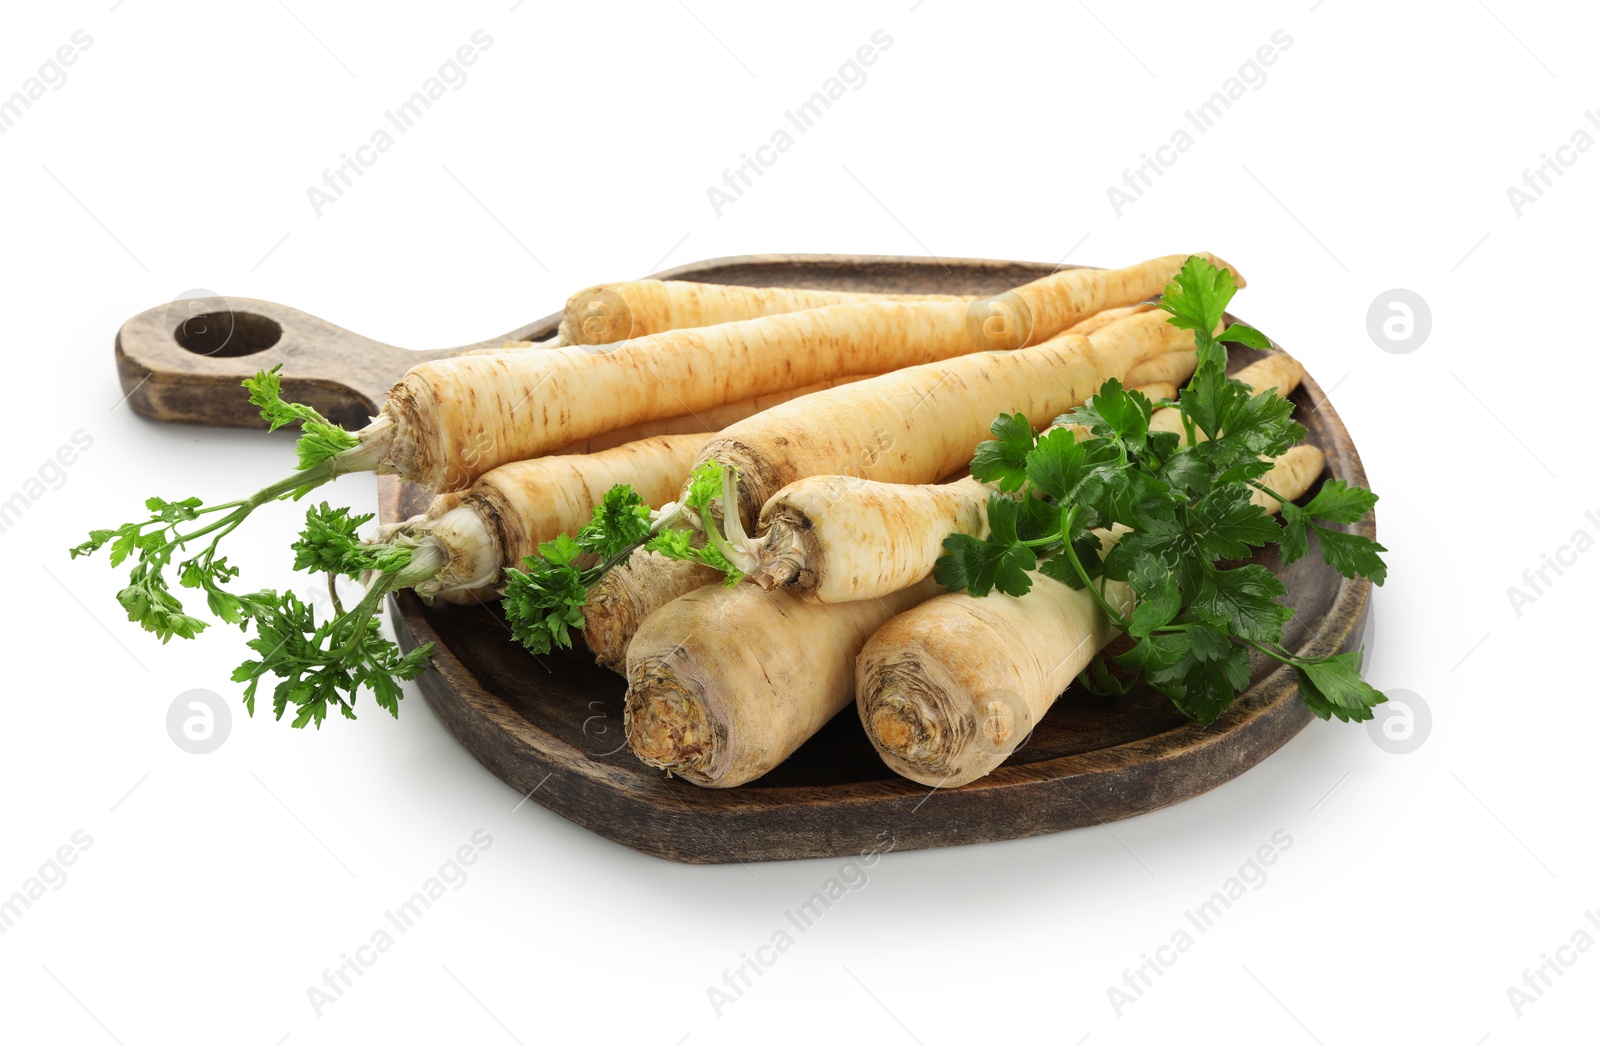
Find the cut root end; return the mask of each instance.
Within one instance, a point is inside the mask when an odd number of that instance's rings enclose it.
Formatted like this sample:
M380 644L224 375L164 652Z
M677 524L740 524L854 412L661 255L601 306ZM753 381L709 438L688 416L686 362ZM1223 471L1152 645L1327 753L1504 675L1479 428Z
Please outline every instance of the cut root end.
M871 738L881 751L911 766L926 769L936 769L945 759L945 735L936 712L915 695L896 689L882 691L865 717Z
M675 772L692 780L702 777L714 754L714 733L702 703L676 685L662 681L657 683L630 687L624 707L624 728L631 750L647 765Z

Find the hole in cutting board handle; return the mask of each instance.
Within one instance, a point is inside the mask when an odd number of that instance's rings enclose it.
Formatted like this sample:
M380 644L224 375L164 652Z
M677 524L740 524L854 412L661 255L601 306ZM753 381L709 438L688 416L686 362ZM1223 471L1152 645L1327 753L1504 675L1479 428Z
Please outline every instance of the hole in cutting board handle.
M223 310L189 316L175 326L173 336L179 345L188 351L199 355L219 357L239 357L258 353L271 348L282 338L282 326L273 319L254 313Z

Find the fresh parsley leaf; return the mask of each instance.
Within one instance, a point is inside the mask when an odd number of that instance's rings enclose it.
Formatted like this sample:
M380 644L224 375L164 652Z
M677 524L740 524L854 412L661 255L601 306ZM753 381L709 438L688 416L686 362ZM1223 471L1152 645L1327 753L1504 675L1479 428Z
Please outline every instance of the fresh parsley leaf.
M617 485L608 490L600 504L594 507L592 521L578 531L576 541L587 551L604 559L614 558L643 542L651 533L650 506L628 485Z
M1115 662L1121 666L1136 670L1148 676L1164 675L1180 665L1190 653L1191 641L1186 631L1167 631L1152 633L1139 639L1132 648L1114 658Z
M583 609L588 599L588 590L581 573L569 563L582 550L572 538L562 535L540 546L541 556L524 557L521 570L513 567L505 569L505 585L502 605L516 640L536 655L548 653L554 648L571 648L571 629L583 627Z
M1182 601L1176 577L1167 565L1154 555L1144 554L1135 558L1130 571L1128 581L1139 601L1132 615L1128 635L1139 638L1149 635L1151 631L1172 621L1181 609Z
M1023 596L1031 589L1032 581L1029 572L1037 562L1032 550L1018 542L1017 529L1020 509L1015 499L996 493L990 496L987 510L991 529L989 539L982 541L967 534L952 534L944 540L945 553L936 561L935 578L950 591L968 590L973 596L982 596L995 589L1012 596Z
M1286 588L1276 576L1260 564L1247 564L1226 570L1208 570L1199 592L1190 604L1192 612L1208 623L1249 640L1265 643L1276 643L1281 640L1282 628L1295 611L1274 600L1286 594Z
M1087 691L1099 696L1121 696L1131 692L1138 682L1138 678L1122 679L1111 673L1103 657L1098 655L1091 659L1084 671L1080 673L1077 680Z
M694 533L686 530L669 529L656 534L645 543L644 547L668 558L698 562L723 572L725 586L733 586L743 579L744 573L735 567L719 549L709 542L696 542Z
M1251 500L1251 490L1241 482L1217 487L1200 500L1191 513L1191 524L1198 535L1193 548L1210 563L1220 559L1242 559L1250 556L1252 547L1262 547L1279 537L1280 527L1266 512Z
M1342 479L1329 479L1304 507L1304 513L1308 516L1323 522L1344 525L1356 523L1374 508L1379 496L1364 488L1350 485Z
M290 592L264 591L240 598L245 611L256 624L256 634L246 643L260 658L242 662L232 674L233 681L245 683L246 710L253 715L260 682L269 676L279 679L272 692L274 717L280 719L292 706L294 727L321 726L332 709L348 719L355 719L354 701L360 690L370 689L378 706L396 716L403 692L397 682L414 680L425 671L434 648L431 642L402 655L396 645L381 635L378 613L386 588L380 585L370 589L360 604L349 612L319 624L312 607Z
M1082 406L1072 411L1061 420L1067 423L1086 425L1094 435L1112 438L1123 447L1126 453L1137 454L1144 449L1152 408L1150 400L1139 390L1125 390L1120 381L1112 377Z
M1001 415L991 424L991 432L995 438L978 444L971 467L971 474L981 482L990 483L1005 491L1015 491L1021 487L1026 477L1026 464L1030 453L1034 448L1034 432L1025 415L1018 413L1014 415Z
M1181 711L1207 726L1212 724L1232 705L1235 695L1249 686L1249 659L1247 650L1237 645L1230 645L1226 654L1218 659L1202 660L1195 656L1192 644L1180 683L1169 685L1168 692Z
M1230 381L1229 388L1233 393L1220 423L1224 437L1233 440L1252 454L1275 456L1283 453L1304 438L1305 429L1291 419L1294 408L1293 401L1270 392L1251 395L1243 384L1237 381Z
M1187 386L1179 393L1179 411L1210 439L1216 439L1224 421L1232 411L1235 398L1243 392L1243 385L1228 378L1225 373L1225 359L1209 359L1201 361Z
M298 469L307 470L359 445L357 436L330 422L313 408L302 404L287 402L281 398L280 365L243 380L243 384L249 394L249 401L259 408L271 431L289 424L299 423L303 433L297 443Z
M1360 673L1362 658L1360 651L1335 654L1321 660L1296 663L1295 668L1302 698L1315 715L1325 720L1331 716L1345 722L1370 720L1373 716L1372 708L1388 699L1384 695L1362 680Z
M1316 526L1315 528L1325 561L1346 578L1365 577L1380 587L1386 579L1386 566L1381 558L1381 553L1387 550L1384 546L1367 537Z
M723 467L714 460L708 460L696 468L691 474L684 500L685 505L703 518L708 518L711 502L721 497L723 490Z
M1229 303L1237 291L1236 281L1231 271L1211 265L1206 259L1196 255L1188 258L1181 269L1168 284L1157 306L1172 315L1172 325L1209 335L1216 329Z
M1093 465L1089 459L1089 447L1095 440L1079 441L1070 429L1058 427L1044 433L1024 459L1023 476L1036 488L1046 496L1059 502L1065 499L1088 474Z
M1269 339L1256 329L1245 324L1233 323L1215 337L1220 342L1241 344L1253 349L1264 351L1273 351L1273 346Z
M412 549L385 544L371 545L361 543L356 531L374 518L372 514L352 515L349 507L334 508L325 502L307 511L305 527L291 549L295 552L294 569L327 573L357 579L363 571L373 570L383 573L392 573L406 566L412 558Z
M1351 486L1342 480L1327 481L1313 499L1303 507L1291 503L1282 505L1283 525L1278 539L1284 563L1293 563L1308 553L1310 532L1316 532L1325 562L1346 577L1364 577L1381 586L1386 579L1387 569L1380 555L1388 549L1372 539L1319 524L1318 519L1339 525L1355 523L1376 505L1377 496L1364 488Z

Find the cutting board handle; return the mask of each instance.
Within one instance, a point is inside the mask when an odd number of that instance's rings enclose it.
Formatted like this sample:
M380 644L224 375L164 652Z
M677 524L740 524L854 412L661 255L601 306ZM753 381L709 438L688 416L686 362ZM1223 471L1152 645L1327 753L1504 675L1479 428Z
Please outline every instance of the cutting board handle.
M509 340L540 340L554 330L558 317L552 316L498 337L457 348L434 350L408 350L373 340L293 308L259 299L214 296L186 297L141 313L124 322L115 339L115 353L121 386L132 409L159 421L239 427L264 427L263 421L240 387L240 382L258 371L280 365L285 398L310 405L340 425L360 427L378 410L387 389L415 364L482 348L494 348Z

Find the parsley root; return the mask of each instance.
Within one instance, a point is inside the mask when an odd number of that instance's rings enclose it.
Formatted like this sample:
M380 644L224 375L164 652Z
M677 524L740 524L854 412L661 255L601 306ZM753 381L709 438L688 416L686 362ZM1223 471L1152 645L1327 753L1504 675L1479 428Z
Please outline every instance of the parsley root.
M1196 354L1192 351L1178 351L1168 353L1142 361L1129 370L1125 383L1130 387L1159 383L1179 386L1191 376L1197 364ZM1158 397L1151 396L1152 400Z
M693 458L709 437L708 433L654 436L595 453L543 457L501 466L481 476L456 504L388 530L388 543L438 547L444 557L438 573L412 586L425 598L452 593L480 592L497 584L504 567L520 563L543 543L587 525L611 488L621 484L631 489L646 506L658 507L670 501L689 472Z
M389 450L379 467L435 491L458 488L498 464L536 457L574 442L634 425L847 376L877 374L990 349L1010 349L1038 343L1098 311L1139 301L1158 291L1185 261L1176 254L1113 270L1076 269L1057 272L976 306L960 301L897 303L875 300L649 335L610 345L469 354L418 364L390 391L378 423Z
M989 536L988 502L993 488L969 476L954 482L917 485L878 482L851 476L816 476L799 479L774 495L762 509L755 548L758 564L745 578L764 587L782 587L798 598L829 603L877 597L914 583L932 573L950 534L965 534L982 541ZM1301 444L1280 455L1260 482L1288 501L1305 492L1323 468L1323 454L1315 447ZM1270 492L1255 491L1252 499L1258 506L1275 513L1280 503Z
M804 476L845 474L895 483L931 483L964 467L997 411L1014 408L1039 424L1081 403L1108 378L1121 376L1138 361L1174 350L1188 341L1188 335L1166 323L1163 314L1151 311L1122 318L1087 336L1064 334L1036 346L1011 352L976 354L910 368L794 400L723 429L702 451L700 461L713 461L737 472L740 524L753 527L764 504L783 487Z
M1056 699L1117 631L1090 592L1038 575L1028 593L1018 598L995 591L980 599L949 593L929 600L885 623L864 646L856 662L856 706L862 725L885 764L901 776L935 787L957 787L986 775L1001 764L1029 734ZM1126 583L1107 583L1101 596L1125 615L1135 600Z
M554 345L610 343L673 330L707 326L835 305L874 301L921 302L967 302L969 297L939 294L881 294L771 287L764 288L671 280L636 280L596 285L575 294L567 300Z
M637 440L659 435L716 431L782 403L811 393L863 380L876 374L836 378L801 387L711 407L677 417L633 425L567 444L551 452L556 455L593 453Z
M1069 327L1065 332L1071 334L1088 335L1121 318L1150 310L1155 307L1151 302L1141 302L1136 304L1105 309Z
M852 700L855 657L869 636L891 617L938 593L939 587L929 582L877 599L829 606L802 602L781 591L767 592L749 585L702 587L673 601L643 621L628 651L624 723L630 747L643 761L704 787L731 787L753 780L777 766Z
M625 675L627 650L640 625L654 612L681 596L722 579L721 571L693 560L672 559L642 547L632 553L626 561L613 569L590 591L583 609L583 639L599 665Z
M1015 750L1057 698L1119 631L1102 608L1102 599L1125 618L1132 614L1137 600L1126 582L1106 581L1098 595L1042 574L1033 574L1030 589L1019 597L996 590L978 599L951 593L927 601L886 623L866 644L857 660L857 711L870 739L887 766L901 775L931 786L959 786L991 773ZM1305 494L1323 468L1323 455L1316 447L1300 444L1279 457L1261 482L1289 502ZM1241 689L1248 678L1248 651L1229 655L1228 665ZM1093 531L1097 555L1107 552L1127 528ZM1279 500L1257 490L1252 503L1270 514L1279 510Z

